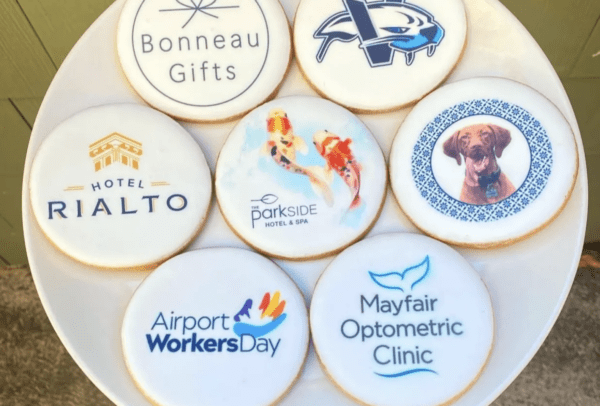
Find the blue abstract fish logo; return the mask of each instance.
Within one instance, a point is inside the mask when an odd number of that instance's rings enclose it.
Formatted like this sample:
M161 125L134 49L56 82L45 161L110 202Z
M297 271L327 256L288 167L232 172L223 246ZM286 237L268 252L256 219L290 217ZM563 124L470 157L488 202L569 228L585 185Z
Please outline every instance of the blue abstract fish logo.
M392 65L395 52L402 52L405 56L405 62L409 67L415 59L415 53L426 49L429 57L433 56L438 46L444 37L444 29L435 21L433 16L425 10L409 3L404 0L383 0L367 3L363 0L343 0L346 9L331 16L314 32L314 38L323 40L316 57L318 62L322 62L333 42L351 42L358 39L371 67Z
M404 292L411 290L412 291L415 286L426 278L430 271L430 260L428 255L422 262L416 265L407 268L401 272L396 271L392 272L379 274L369 271L371 279L378 285L384 288L392 290L397 290Z

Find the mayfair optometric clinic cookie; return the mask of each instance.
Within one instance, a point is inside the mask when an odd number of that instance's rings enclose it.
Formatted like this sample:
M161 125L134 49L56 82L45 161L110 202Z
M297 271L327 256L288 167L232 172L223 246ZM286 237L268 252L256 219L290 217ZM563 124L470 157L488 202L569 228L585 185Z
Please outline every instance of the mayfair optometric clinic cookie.
M181 250L197 235L205 221L211 198L211 174L201 149L192 137L174 120L150 108L131 104L114 104L87 109L66 120L54 129L42 143L35 155L29 181L32 211L43 232L55 246L73 258L92 265L112 268L135 267L154 264L163 261Z
M391 183L395 195L403 211L421 230L437 238L454 244L484 248L507 244L523 238L542 228L558 215L570 197L578 172L578 150L572 130L560 111L546 98L529 87L510 80L497 78L476 78L450 84L429 95L413 109L402 125L393 143L390 160Z
M450 73L461 57L466 43L467 21L463 0L381 0L375 1L353 0L302 0L297 12L294 25L294 47L300 67L309 82L322 95L355 111L373 112L397 109L419 100L439 85Z
M283 79L291 58L291 43L289 25L283 9L277 0L127 0L122 11L118 27L117 48L122 67L128 80L141 97L154 107L172 116L185 120L210 122L227 120L243 114L268 99L276 90Z
M226 248L218 248L188 252L167 261L146 278L134 294L125 313L122 329L122 346L127 367L138 387L154 405L167 406L210 405L215 406L243 405L248 406L266 406L275 404L289 389L298 377L307 353L309 337L306 305L303 296L290 278L271 261L257 254L245 250Z
M311 333L317 355L326 373L346 394L365 405L390 406L431 406L448 405L459 398L478 378L487 362L493 345L494 329L493 309L487 289L477 273L462 256L444 244L422 235L406 234L384 234L359 242L338 255L323 273L315 289L311 303L310 315Z
M217 164L215 186L218 202L226 221L241 238L261 252L280 258L305 259L323 256L339 251L365 234L379 215L386 189L386 165L381 151L375 139L363 123L347 110L323 99L311 97L289 97L274 100L256 109L244 118L233 130L222 149Z

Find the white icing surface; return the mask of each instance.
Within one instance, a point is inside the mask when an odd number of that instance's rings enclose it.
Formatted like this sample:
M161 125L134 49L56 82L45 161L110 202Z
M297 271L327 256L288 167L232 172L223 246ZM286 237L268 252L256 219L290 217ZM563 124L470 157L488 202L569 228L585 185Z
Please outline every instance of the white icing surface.
M308 258L334 252L353 242L367 230L378 215L386 189L386 167L382 153L375 139L361 121L348 111L326 100L310 97L289 97L272 101L258 108L241 120L231 133L220 153L217 165L215 186L218 201L224 216L235 232L251 245L273 256L289 258ZM271 133L267 129L269 116L278 110L285 114L291 127L286 134L275 128ZM344 172L335 171L336 163L348 169ZM282 162L292 162L287 168L282 167ZM345 142L350 151L343 151Z
M413 109L399 130L392 147L390 159L390 174L393 191L402 209L421 230L438 238L452 243L476 246L496 245L522 238L547 224L563 206L570 195L578 170L578 153L572 129L558 109L546 98L529 87L513 81L497 78L475 78L447 85L428 96ZM446 155L444 145L457 132L463 136L473 129L473 125L502 127L509 131L511 139L497 158L499 145L487 160L497 160L498 167L514 186L515 191L504 194L499 184L492 185L498 195L490 200L480 201L462 194L474 168L482 168L484 163L475 166L465 158L464 151L460 152L460 166L455 158ZM435 141L430 158L421 155L421 165L415 165L423 149ZM476 184L470 185L468 193L478 193ZM430 175L433 187L423 186L430 181L421 179ZM435 127L448 128L436 136ZM462 110L469 117L461 119ZM424 169L414 175L414 168ZM437 202L433 202L431 196L437 196ZM428 142L421 142L424 136ZM462 102L465 108L458 107ZM442 192L435 194L434 189Z
M302 0L296 14L294 26L294 48L300 66L309 81L324 96L352 109L363 111L379 111L399 108L420 99L440 84L460 59L466 40L467 24L463 0L416 0L403 3L378 1L367 2L371 25L364 17L365 2L358 0ZM368 51L369 37L376 37L370 41L380 41L382 49L377 50L384 55L379 63ZM339 14L354 9L352 16ZM328 42L331 37L337 33L339 39ZM354 20L361 21L358 28Z
M137 92L151 105L173 116L188 120L209 121L224 120L244 113L266 100L282 81L290 59L291 47L288 22L281 6L277 0L224 0L205 2L166 0L128 0L123 9L118 26L117 47L122 67L129 81Z
M197 234L206 217L212 194L211 174L202 151L189 134L177 123L168 117L150 108L131 104L113 104L87 109L66 120L54 129L36 152L29 183L32 209L39 224L46 235L54 244L68 255L85 263L114 268L139 266L156 263L169 257L185 247Z
M303 297L293 281L273 262L249 251L229 248L216 248L189 252L175 257L162 265L146 278L134 294L125 313L122 330L123 351L128 368L138 386L155 405L166 406L208 405L215 406L238 405L256 406L272 404L285 393L300 372L308 349L308 331L307 312ZM244 324L269 328L261 333L251 332L252 326L243 331ZM265 293L269 293L268 306L260 309ZM252 302L250 308L245 309L249 298ZM277 313L277 302L284 309ZM243 313L235 320L238 311Z
M486 288L479 276L462 256L448 246L424 236L413 234L385 234L359 242L338 255L325 270L314 291L310 312L311 332L317 355L331 378L349 395L365 404L382 406L439 405L444 404L463 392L477 378L487 359L493 343L494 323L490 298Z

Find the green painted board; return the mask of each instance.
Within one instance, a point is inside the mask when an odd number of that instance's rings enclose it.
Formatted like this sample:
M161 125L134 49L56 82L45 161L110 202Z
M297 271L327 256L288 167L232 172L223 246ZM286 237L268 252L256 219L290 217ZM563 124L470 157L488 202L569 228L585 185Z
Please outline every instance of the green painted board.
M0 53L2 57L0 67L0 99L5 99L13 97L38 97L44 95L56 71L55 67L18 4L16 0L1 0L0 5Z
M95 20L113 1L107 0L18 0L21 5L33 27L39 36L53 61L56 66L60 65L70 50L85 31Z
M600 134L598 134L598 128L594 128L590 123L595 116L600 116L600 79L563 79L562 81L569 97L577 118L585 148L587 153L600 153Z
M592 34L588 40L583 50L579 56L579 58L570 76L571 77L589 77L600 78L600 19Z
M600 241L600 154L586 154L586 160L589 183L589 204L586 237L586 241Z
M529 31L539 44L546 54L559 74L568 74L573 67L593 30L600 13L600 0L500 0L521 22Z
M6 260L12 265L27 263L23 233L21 205L22 187L22 175L16 175L12 176L0 176L0 256Z
M40 106L42 102L43 98L27 98L23 99L17 98L19 99L12 99L12 101L15 105L20 113L25 119L28 125L32 128Z
M22 175L24 168L25 157L29 138L31 131L25 120L8 100L0 100L0 178L6 175Z

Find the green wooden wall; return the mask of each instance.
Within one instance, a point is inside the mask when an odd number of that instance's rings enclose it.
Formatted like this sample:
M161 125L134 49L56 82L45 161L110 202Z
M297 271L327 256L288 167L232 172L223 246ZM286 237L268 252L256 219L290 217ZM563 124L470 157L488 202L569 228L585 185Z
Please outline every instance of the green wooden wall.
M21 189L23 168L28 139L40 104L53 76L73 45L91 23L111 4L113 0L0 0L0 53L2 57L0 67L0 265L27 263L24 247L21 220ZM592 176L600 171L600 0L501 0L525 25L547 54L560 76L572 102L583 137L590 180L590 208L587 237L588 241L600 240L600 184Z

